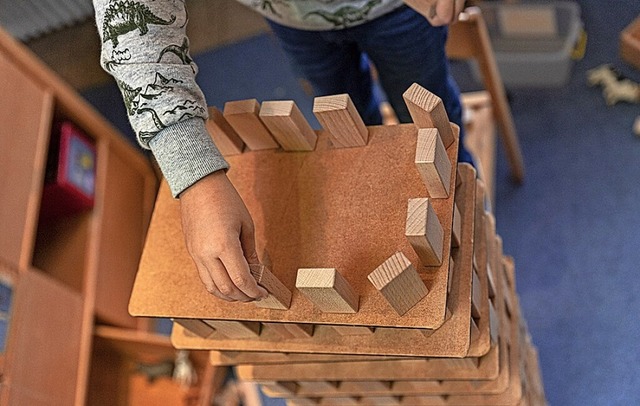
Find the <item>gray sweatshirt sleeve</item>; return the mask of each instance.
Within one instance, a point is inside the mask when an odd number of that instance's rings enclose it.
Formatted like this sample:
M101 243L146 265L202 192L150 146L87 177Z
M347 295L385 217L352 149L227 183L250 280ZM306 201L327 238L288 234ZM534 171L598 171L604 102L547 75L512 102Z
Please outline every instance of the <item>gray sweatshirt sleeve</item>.
M197 68L189 54L189 44L186 32L187 15L184 0L93 0L98 31L102 42L101 66L115 78L123 97L129 119L141 146L151 150L171 188L172 194L176 196L201 178L217 170L227 169L228 165L214 144L203 121L207 119L207 105L203 94L195 80Z

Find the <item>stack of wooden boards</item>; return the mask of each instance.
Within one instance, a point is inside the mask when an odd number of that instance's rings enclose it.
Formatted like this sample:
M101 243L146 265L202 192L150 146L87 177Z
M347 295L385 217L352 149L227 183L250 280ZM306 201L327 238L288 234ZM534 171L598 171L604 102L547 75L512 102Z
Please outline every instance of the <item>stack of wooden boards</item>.
M516 292L513 260L504 256L493 216L485 207L485 189L472 166L457 163L459 129L448 121L441 99L415 84L404 93L414 124L365 127L347 94L315 99L314 112L324 130L313 131L293 102L263 102L261 107L255 100L229 103L221 114L213 108L209 126L231 165L228 175L245 202L256 224L256 242L263 264L250 267L255 278L270 294L269 298L253 304L231 303L216 299L206 292L183 243L178 202L171 198L166 184L161 189L129 306L133 315L174 318L172 341L177 348L211 350L211 363L236 366L241 379L259 382L267 394L287 398L290 405L383 405L546 405L535 351L520 313Z

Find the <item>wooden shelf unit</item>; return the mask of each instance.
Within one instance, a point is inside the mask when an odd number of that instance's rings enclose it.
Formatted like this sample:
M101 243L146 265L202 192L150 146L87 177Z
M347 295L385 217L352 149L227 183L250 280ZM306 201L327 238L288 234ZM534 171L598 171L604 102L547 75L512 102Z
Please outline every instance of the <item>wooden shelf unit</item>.
M142 153L128 143L118 131L24 46L0 29L0 189L0 272L12 291L10 301L6 347L1 355L0 405L61 404L67 405L134 404L128 388L136 386L136 401L143 399L147 385L131 374L130 364L147 358L142 348L153 347L169 358L175 351L167 337L154 333L151 320L131 317L126 309L153 208L159 182L152 165ZM54 123L62 119L71 121L91 139L96 149L95 204L91 210L46 222L39 221L48 152ZM199 371L213 375L206 362L200 362ZM194 354L194 358L206 359L206 354Z

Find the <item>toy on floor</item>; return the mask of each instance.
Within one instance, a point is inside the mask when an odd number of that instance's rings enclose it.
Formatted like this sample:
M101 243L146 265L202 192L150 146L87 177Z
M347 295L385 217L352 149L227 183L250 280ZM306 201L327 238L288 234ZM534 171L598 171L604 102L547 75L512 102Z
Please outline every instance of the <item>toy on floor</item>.
M603 89L603 96L607 105L614 105L619 102L640 103L640 84L637 83L625 77L609 64L604 64L587 71L587 81L590 86L601 86ZM633 132L636 136L640 137L640 114L635 120L632 128Z
M604 64L587 71L587 81L590 86L601 86L604 98L607 105L614 105L619 102L640 103L640 84L628 79L618 72L609 64Z

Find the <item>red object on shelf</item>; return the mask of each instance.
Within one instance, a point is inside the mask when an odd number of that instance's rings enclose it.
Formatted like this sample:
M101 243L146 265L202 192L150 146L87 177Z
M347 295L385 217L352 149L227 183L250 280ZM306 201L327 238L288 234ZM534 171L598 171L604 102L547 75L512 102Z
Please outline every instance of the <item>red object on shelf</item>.
M71 122L65 121L59 125L59 137L52 137L52 142L59 141L51 145L50 149L40 214L40 221L46 221L91 209L94 204L96 159L96 148L89 138Z

